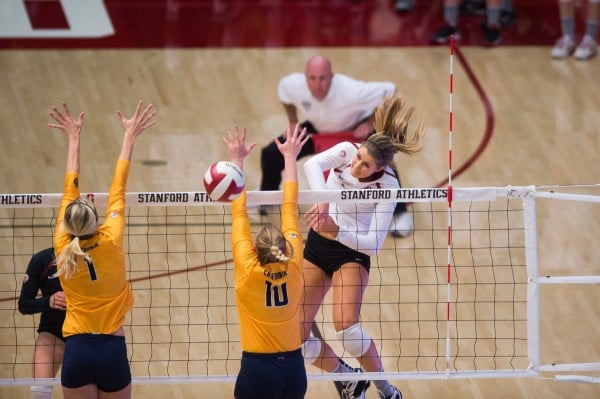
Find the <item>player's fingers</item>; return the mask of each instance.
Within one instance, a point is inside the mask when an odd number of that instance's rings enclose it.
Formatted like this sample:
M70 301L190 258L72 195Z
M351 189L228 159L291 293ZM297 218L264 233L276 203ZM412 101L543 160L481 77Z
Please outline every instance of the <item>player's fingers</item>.
M70 116L71 114L67 104L64 100L62 103L62 104L65 111L65 115Z

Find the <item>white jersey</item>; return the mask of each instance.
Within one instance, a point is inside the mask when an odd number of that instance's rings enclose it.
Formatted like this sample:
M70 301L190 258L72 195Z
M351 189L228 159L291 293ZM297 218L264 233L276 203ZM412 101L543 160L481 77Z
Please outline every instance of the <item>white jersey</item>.
M366 82L357 80L342 74L334 74L329 91L325 99L320 101L313 97L310 91L304 73L294 73L281 78L278 88L278 95L281 102L285 104L292 104L303 113L307 121L310 121L318 132L332 133L353 130L358 123L373 114L376 107L381 104L387 96L394 94L396 88L393 82Z
M382 203L372 202L364 203L343 202L329 204L329 214L340 228L336 240L348 247L371 256L375 255L383 246L393 214L395 203L391 202ZM350 172L350 162L361 145L347 142L342 142L321 153L315 155L304 164L305 175L312 190L353 190L386 188L395 189L399 188L399 183L393 171L389 166L384 169L380 176L369 182L362 182L352 176ZM326 181L323 171L330 171Z

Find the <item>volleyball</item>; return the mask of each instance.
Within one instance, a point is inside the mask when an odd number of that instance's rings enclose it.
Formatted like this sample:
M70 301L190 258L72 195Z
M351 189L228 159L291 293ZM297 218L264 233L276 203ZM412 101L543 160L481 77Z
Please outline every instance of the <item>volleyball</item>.
M226 161L219 161L210 165L204 176L203 182L206 191L212 200L220 202L229 202L237 198L243 192L245 185L245 180L242 170L233 163Z

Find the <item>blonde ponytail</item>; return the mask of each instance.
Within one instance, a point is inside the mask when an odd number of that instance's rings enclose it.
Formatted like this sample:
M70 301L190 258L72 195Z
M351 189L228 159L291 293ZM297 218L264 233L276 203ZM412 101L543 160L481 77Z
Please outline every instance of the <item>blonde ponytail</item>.
M283 252L280 248L276 246L272 246L271 249L271 253L279 262L286 263L288 262L290 258L283 253Z
M63 275L67 279L73 276L77 270L81 261L86 260L91 261L91 257L81 250L79 237L74 237L72 241L65 247L56 260L57 268L56 276Z
M85 199L76 199L66 207L64 217L61 228L66 229L64 230L74 238L71 241L62 251L57 258L57 271L56 276L62 275L66 278L70 278L77 270L78 266L83 260L87 260L91 261L91 257L82 250L80 246L80 239L90 237L97 233L98 224L98 218L96 210L92 203Z
M270 263L280 262L281 263L287 263L293 256L293 248L285 238L281 230L270 222L262 227L256 235L255 244L259 263L264 266ZM290 255L286 254L290 248Z
M411 155L420 152L424 144L425 132L425 127L423 123L418 123L413 132L408 131L409 123L415 111L415 107L407 107L405 98L398 95L388 97L377 108L375 112L374 125L375 133L370 136L364 144L369 152L375 159L379 161L379 166L392 165L394 154L400 152Z

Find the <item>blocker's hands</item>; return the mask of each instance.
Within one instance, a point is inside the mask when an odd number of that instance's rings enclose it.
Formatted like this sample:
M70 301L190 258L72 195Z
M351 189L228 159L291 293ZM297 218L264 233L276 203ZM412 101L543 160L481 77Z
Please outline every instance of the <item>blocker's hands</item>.
M243 170L243 161L249 154L256 145L257 144L253 143L247 146L245 144L246 134L246 130L244 127L241 132L241 134L237 126L233 130L229 129L227 135L223 136L223 140L227 146L229 155L230 161Z
M116 111L124 130L124 136L133 137L134 139L146 129L152 126L157 122L153 119L157 112L153 108L153 104L150 104L140 113L143 103L141 99L137 104L135 111L132 117L130 118L125 117L121 111Z
M280 142L278 138L274 138L274 141L278 149L284 158L288 157L296 159L303 146L310 137L307 133L304 127L300 132L300 128L299 124L296 124L292 131L290 125L286 130L285 139L284 143Z
M85 113L81 112L76 120L69 110L67 103L62 101L63 111L54 106L50 110L49 114L57 123L47 123L49 127L61 130L68 138L75 138L80 136L83 123L83 120Z

